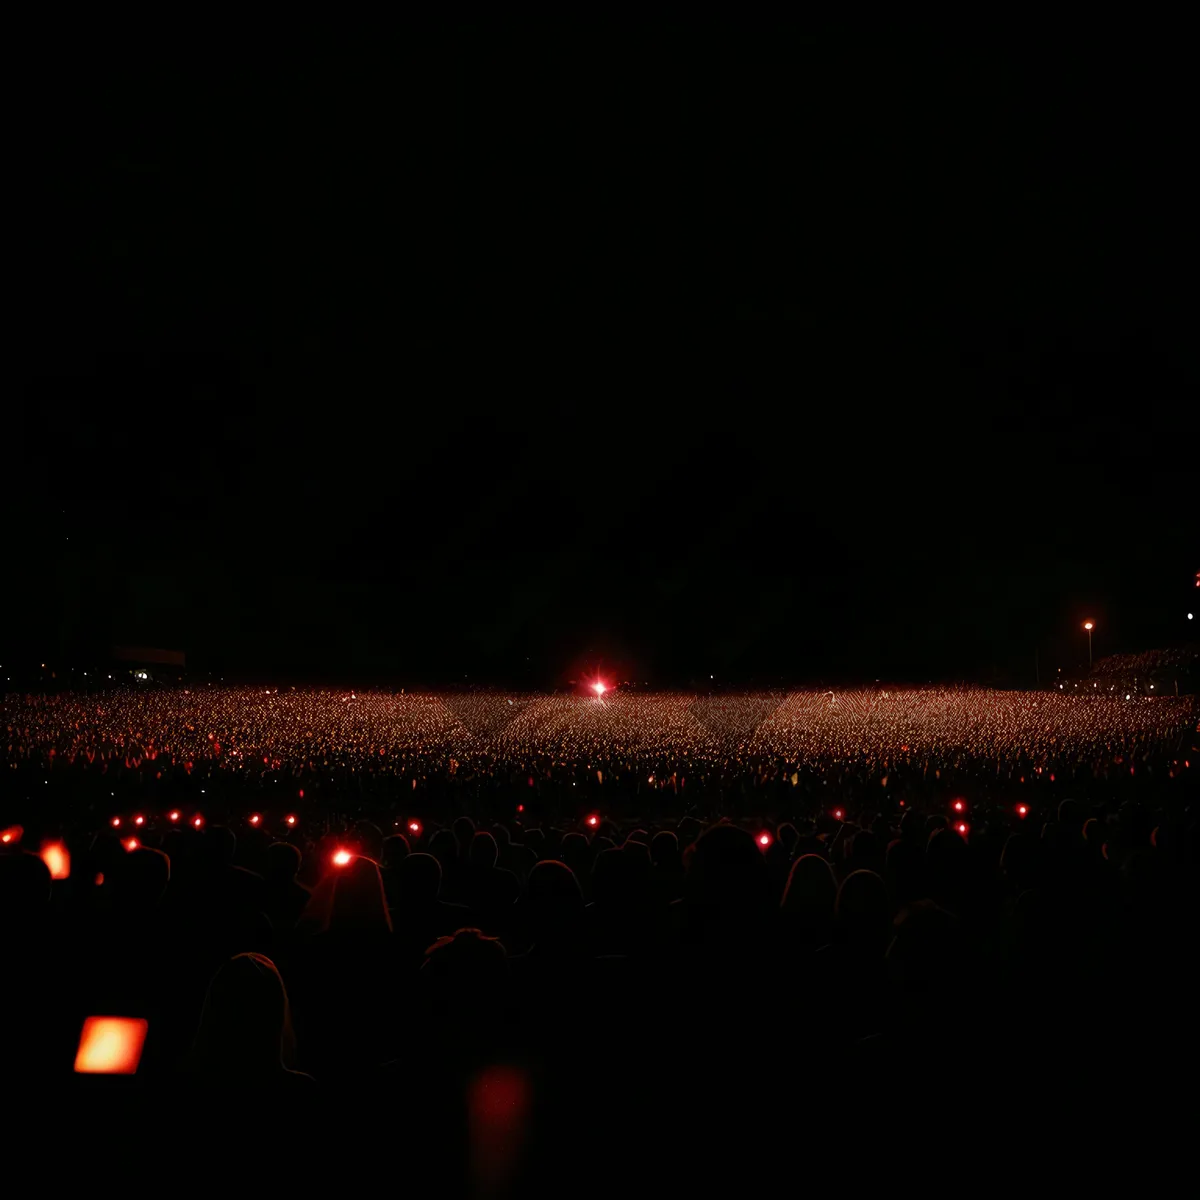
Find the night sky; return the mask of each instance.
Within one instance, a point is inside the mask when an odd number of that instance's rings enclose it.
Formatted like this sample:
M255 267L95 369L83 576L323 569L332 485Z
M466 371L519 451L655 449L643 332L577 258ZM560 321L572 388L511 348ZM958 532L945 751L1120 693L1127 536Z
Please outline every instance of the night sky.
M653 683L959 678L1020 684L1087 655L1081 620L1095 618L1097 654L1187 641L1200 553L1197 513L1196 243L1186 74L1163 36L1091 29L840 29L695 23L678 25L454 24L191 39L150 54L145 36L38 45L16 155L24 213L16 247L18 310L5 450L6 562L4 661L99 661L115 643L185 649L191 666L232 677L556 684L591 668Z

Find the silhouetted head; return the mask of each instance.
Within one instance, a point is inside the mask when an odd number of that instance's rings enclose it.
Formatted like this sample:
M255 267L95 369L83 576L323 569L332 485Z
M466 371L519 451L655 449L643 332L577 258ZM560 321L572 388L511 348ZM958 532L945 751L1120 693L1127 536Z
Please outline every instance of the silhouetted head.
M835 910L835 924L839 938L845 943L870 953L884 954L891 937L891 909L886 887L881 877L872 871L859 870L851 873L842 883L838 891Z
M284 842L275 842L268 846L266 854L266 876L273 881L284 882L294 880L301 867L302 857L300 849L292 844Z
M475 833L475 824L469 817L461 816L453 822L453 832L460 850L460 856L465 858Z
M668 830L662 830L654 835L650 847L651 858L655 867L662 870L678 870L681 866L681 858L679 840L675 833Z
M167 855L161 851L146 847L141 847L126 854L118 869L112 872L112 895L115 903L128 910L146 910L152 908L162 899L170 880L170 861Z
M1061 800L1057 812L1057 821L1060 827L1073 834L1078 831L1081 824L1082 815L1079 803L1075 799L1067 799Z
M492 826L492 834L499 846L504 847L510 846L512 842L511 834L507 827L498 823Z
M338 868L332 893L328 929L333 932L374 933L390 933L392 928L380 872L376 862L357 855L346 866Z
M459 929L453 936L442 937L428 948L420 973L423 986L432 990L435 1004L442 1016L461 1021L470 1017L469 1026L476 1027L476 1020L493 1021L500 1018L502 1010L499 1000L508 983L508 963L505 949L500 940L486 936L477 928Z
M849 855L850 860L856 868L866 869L881 873L885 865L885 848L876 836L869 830L863 829L854 834Z
M480 832L475 834L470 843L470 862L472 866L486 869L495 868L498 856L498 846L491 834L486 832Z
M407 839L401 834L393 834L384 839L382 846L382 852L380 861L383 872L390 874L410 852L410 847Z
M687 890L689 902L721 910L746 910L770 906L770 887L765 859L751 834L745 830L731 824L719 824L703 832L693 845L687 866Z
M555 860L543 860L534 867L528 878L525 906L529 916L535 941L560 936L576 928L584 913L584 899L579 883L569 866Z
M279 972L271 960L260 954L244 953L233 957L219 968L209 985L194 1046L193 1065L202 1073L219 1077L260 1075L283 1070L285 1054L290 1051L291 1032L288 996Z
M798 833L795 826L789 822L784 822L776 829L776 838L779 845L790 855L798 840Z
M439 862L444 873L453 869L457 863L459 855L458 848L458 842L454 833L449 830L443 829L436 832L430 840L428 846L428 850Z
M211 861L220 866L226 867L232 865L236 853L237 839L232 829L221 825L215 825L207 828L204 832L206 851Z
M968 846L962 837L954 830L944 828L934 832L931 836L927 847L925 860L926 874L932 898L954 909L962 898L962 893L970 867Z
M400 900L412 904L429 904L437 900L441 885L442 875L441 865L433 855L424 853L415 853L407 856L398 864L397 873Z
M832 921L837 893L837 886L832 869L826 859L814 854L809 854L801 857L792 865L781 902L781 908L790 915L810 922Z
M642 885L648 875L649 859L647 847L635 843L631 849L610 848L598 854L593 864L591 889L595 902L601 906L634 904L643 897Z

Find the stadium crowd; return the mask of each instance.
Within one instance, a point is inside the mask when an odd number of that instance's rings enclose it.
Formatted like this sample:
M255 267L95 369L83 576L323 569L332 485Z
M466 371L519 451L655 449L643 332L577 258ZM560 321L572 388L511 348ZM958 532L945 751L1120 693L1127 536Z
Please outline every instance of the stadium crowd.
M776 1177L827 1145L837 1171L854 1171L855 1157L946 1132L989 1144L1004 1130L1090 1130L1115 1109L1163 1128L1172 1115L1170 1081L1195 1065L1198 732L1191 702L968 690L582 698L487 693L440 696L212 689L8 698L0 882L8 1095L55 1087L58 1103L159 1134L197 1129L226 1155L270 1147L302 1174L316 1163L397 1153L391 1167L456 1195L605 1190L652 1171L712 1182L718 1161ZM131 1078L91 1073L117 1065L131 1041Z

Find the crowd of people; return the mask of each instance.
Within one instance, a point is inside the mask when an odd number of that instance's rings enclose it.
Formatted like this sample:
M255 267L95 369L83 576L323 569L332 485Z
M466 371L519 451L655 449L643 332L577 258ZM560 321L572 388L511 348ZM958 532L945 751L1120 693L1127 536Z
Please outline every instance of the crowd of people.
M1096 661L1085 680L1072 682L1072 686L1098 684L1102 687L1115 689L1120 687L1143 694L1151 694L1154 690L1172 692L1181 680L1185 691L1194 691L1196 681L1200 674L1200 651L1192 647L1183 646L1106 656Z
M7 981L0 991L10 1091L52 1085L73 1103L178 1126L290 1148L290 1162L336 1155L334 1129L365 1154L399 1142L440 1190L492 1194L618 1186L652 1164L680 1180L766 1153L786 1176L793 1153L874 1143L888 1127L936 1136L939 1121L987 1139L1005 1125L1083 1129L1114 1107L1161 1122L1170 1109L1165 1077L1193 1062L1200 834L1195 805L1200 743L1191 701L928 689L728 695L412 695L203 687L7 699L0 901ZM137 1071L127 1080L98 1074L129 1056ZM321 1140L302 1149L293 1140L317 1129Z
M1133 752L1176 739L1192 718L1192 697L1116 695L1108 689L1030 692L969 688L733 693L719 696L611 691L602 696L475 691L447 695L211 686L6 697L7 760L50 767L108 765L143 770L202 764L240 772L347 769L376 774L412 774L448 761L671 761L677 766L745 766L752 761L771 759L799 764L850 761L938 762L948 757L990 762L1007 770L1015 764L1068 765L1122 746Z

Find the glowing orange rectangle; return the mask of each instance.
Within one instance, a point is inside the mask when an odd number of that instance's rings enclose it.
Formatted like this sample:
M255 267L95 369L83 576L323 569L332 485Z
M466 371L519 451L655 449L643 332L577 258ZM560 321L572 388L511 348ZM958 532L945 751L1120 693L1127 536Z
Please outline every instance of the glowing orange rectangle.
M137 1072L148 1028L148 1022L140 1018L108 1017L95 1016L85 1019L73 1070L78 1073L131 1075Z

